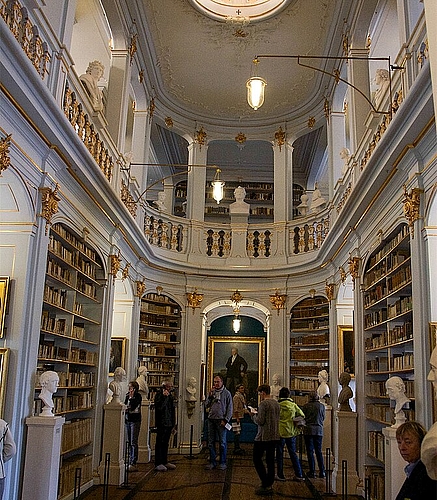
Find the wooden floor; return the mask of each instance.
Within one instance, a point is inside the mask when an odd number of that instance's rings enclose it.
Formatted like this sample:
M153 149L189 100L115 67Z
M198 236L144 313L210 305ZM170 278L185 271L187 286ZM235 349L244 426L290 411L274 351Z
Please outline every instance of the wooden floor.
M224 471L216 470L208 471L204 469L207 462L208 454L204 452L191 458L181 455L171 455L171 461L177 466L176 470L161 473L155 472L153 463L143 464L138 465L139 472L129 472L127 480L127 486L109 486L105 492L103 486L96 486L88 490L80 496L80 500L216 500L248 500L262 498L255 495L255 490L260 483L252 462L252 444L243 445L246 452L244 456L234 455L230 446L228 458L228 468ZM326 495L326 479L307 479L303 482L292 481L293 472L289 458L284 457L284 470L287 481L274 483L274 498L284 498L300 500L321 499L326 496L335 499L341 499L341 495ZM305 462L303 462L304 470L307 470ZM358 498L349 495L348 498Z

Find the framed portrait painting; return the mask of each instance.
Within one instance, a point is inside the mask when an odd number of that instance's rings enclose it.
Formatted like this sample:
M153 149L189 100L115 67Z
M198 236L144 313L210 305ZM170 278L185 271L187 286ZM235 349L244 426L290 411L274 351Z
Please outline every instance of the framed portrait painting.
M344 372L346 372L350 374L353 379L354 377L355 368L354 364L355 360L354 338L354 334L353 327L348 325L342 325L338 327L338 357L339 355L338 365L339 375Z
M110 352L109 367L109 376L113 376L116 368L119 367L126 369L126 352L127 338L123 337L112 337L111 340Z
M4 410L4 403L6 391L7 379L8 360L9 356L9 348L0 348L0 418L3 418Z
M9 293L10 279L9 277L0 277L0 338L4 337L5 329L5 319L7 311L8 293Z
M430 356L437 345L437 322L430 322L429 326L430 342ZM433 384L431 388L432 389L433 407L433 422L437 422L437 399L436 395Z
M227 370L226 365L232 354L232 349L238 349L238 355L242 357L247 364L247 370L241 378L240 382L245 385L247 403L252 406L258 406L258 400L257 387L265 381L265 370L264 366L265 354L265 342L264 338L251 337L219 336L211 336L208 340L208 367L207 388L206 393L208 394L212 387L213 378L215 374L222 374L226 385L226 378Z

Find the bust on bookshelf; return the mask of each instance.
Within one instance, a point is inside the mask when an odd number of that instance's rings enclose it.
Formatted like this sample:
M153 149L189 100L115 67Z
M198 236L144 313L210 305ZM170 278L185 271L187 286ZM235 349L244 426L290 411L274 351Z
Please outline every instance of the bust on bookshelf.
M349 386L351 379L351 375L347 372L342 372L339 377L339 382L342 387L338 397L339 409L340 411L344 411L351 412L352 410L349 401L353 396L352 390Z
M39 399L43 401L44 405L40 416L45 417L54 417L53 411L54 405L52 397L57 390L59 383L59 378L58 374L54 371L49 370L42 373L40 377L40 381L42 389L39 395Z
M399 427L400 425L406 421L405 415L402 409L406 404L410 402L405 393L405 386L404 382L399 376L393 376L386 380L386 387L387 393L390 399L395 401L395 424L392 425L393 428Z
M141 395L143 400L148 400L148 398L149 390L147 381L148 371L146 366L140 366L138 369L138 376L136 380L139 386L139 392Z
M330 393L330 389L327 383L328 381L329 376L327 371L326 370L322 370L318 372L318 377L319 385L317 389L317 394L318 392L320 402L325 404L329 404Z
M112 399L108 402L111 404L121 404L120 397L123 392L123 384L126 379L126 371L121 367L117 367L114 372L113 381L110 382L108 387L112 393Z

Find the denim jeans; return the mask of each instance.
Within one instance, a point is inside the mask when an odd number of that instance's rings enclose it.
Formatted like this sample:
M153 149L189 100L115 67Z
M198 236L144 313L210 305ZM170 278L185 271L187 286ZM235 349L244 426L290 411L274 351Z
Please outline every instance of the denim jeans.
M220 464L226 464L227 452L227 429L221 424L222 420L208 419L208 446L210 454L210 458L209 459L211 464L215 465L217 464L216 459L217 456L215 447L215 443L216 437L218 437L220 452Z
M273 485L275 474L275 450L278 444L278 441L255 441L253 448L253 462L257 473L262 483L262 487L267 488ZM264 453L266 456L266 466L263 461Z
M309 474L315 474L315 468L314 451L316 456L319 469L319 473L324 474L325 470L323 457L322 450L322 444L323 436L309 435L304 435L305 444L306 448L309 467Z
M293 437L283 438L282 437L276 449L277 469L277 473L279 477L284 477L283 466L283 454L285 446L287 446L288 453L289 453L295 474L298 478L303 476L301 464L299 460L298 456L296 452L296 448L297 436Z
M133 465L137 464L138 456L138 439L141 425L141 421L139 422L126 422L126 426L127 438L129 450L129 463Z

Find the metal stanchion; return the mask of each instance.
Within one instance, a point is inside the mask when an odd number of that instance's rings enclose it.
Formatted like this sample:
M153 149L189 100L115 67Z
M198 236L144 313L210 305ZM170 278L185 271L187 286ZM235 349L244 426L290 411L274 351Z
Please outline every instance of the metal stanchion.
M129 443L130 442L126 441L124 457L124 480L122 486L124 487L128 487L129 481L129 454L130 450L129 447Z
M103 498L103 500L108 500L109 486L109 480L110 460L110 453L106 453L105 456L104 477Z
M348 496L347 487L347 460L342 460L342 500L347 500L347 494Z
M370 485L371 485L370 481L370 477L366 477L364 483L364 488L365 486L364 492L365 496L365 500L370 500Z
M336 496L336 494L332 492L331 485L332 472L333 472L331 467L332 465L331 452L330 448L326 448L325 455L325 470L326 474L325 483L325 492L324 496Z
M77 500L78 499L80 495L81 475L82 469L80 468L76 468L75 470L74 489L74 495L73 500Z

